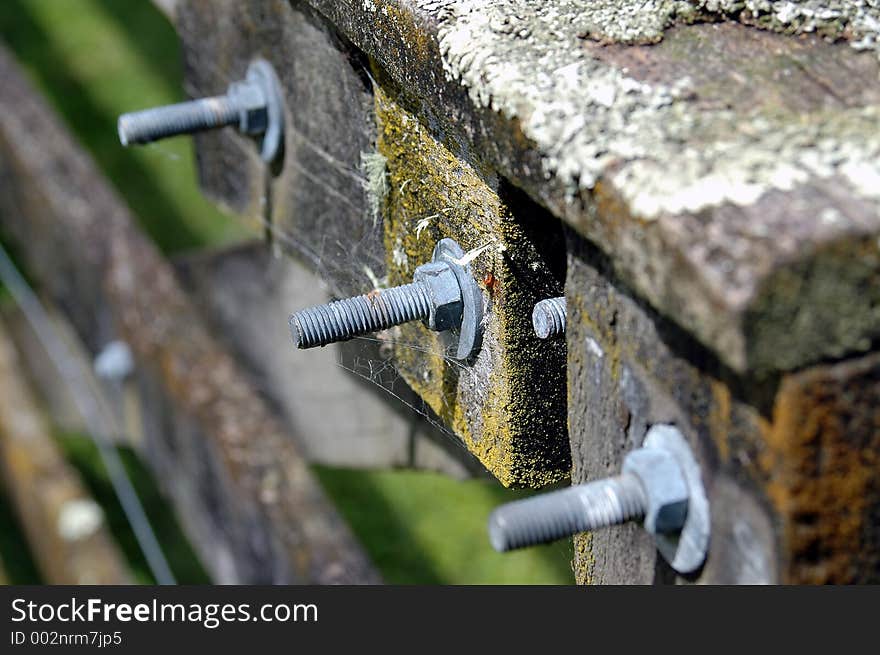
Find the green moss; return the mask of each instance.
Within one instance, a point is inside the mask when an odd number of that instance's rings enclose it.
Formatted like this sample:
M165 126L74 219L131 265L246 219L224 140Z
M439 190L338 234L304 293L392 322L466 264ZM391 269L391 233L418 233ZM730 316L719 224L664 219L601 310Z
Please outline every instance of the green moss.
M569 464L564 411L564 353L534 338L531 327L531 309L548 287L559 288L559 281L551 278L547 263L535 246L533 235L525 232L522 217L515 218L499 194L497 176L478 162L465 162L432 137L419 121L380 89L376 91L376 114L379 127L378 150L386 158L390 187L385 208L385 238L389 284L410 282L415 268L430 259L435 242L444 237L452 237L466 250L489 247L470 264L474 274L483 286L486 311L483 348L472 366L459 367L443 358L446 335L430 332L422 326L410 324L395 329L395 342L421 346L417 348L398 347L395 355L404 378L481 461L504 485L541 487L568 476ZM543 234L554 234L544 226ZM489 286L483 282L491 274Z
M387 170L385 157L375 152L362 152L361 157L361 168L364 175L364 187L366 191L369 209L374 225L378 222L382 206L388 193Z
M769 374L775 367L794 368L799 362L802 349L821 352L835 358L870 350L872 343L869 337L880 319L880 245L874 235L856 240L849 236L825 246L806 261L779 268L769 275L756 294L756 300L743 320L747 343L755 345L746 353L749 366L761 374ZM863 311L852 311L857 307L865 307Z
M576 583L580 585L589 585L594 583L595 557L592 550L592 533L582 533L577 535L573 538L574 550L573 566Z

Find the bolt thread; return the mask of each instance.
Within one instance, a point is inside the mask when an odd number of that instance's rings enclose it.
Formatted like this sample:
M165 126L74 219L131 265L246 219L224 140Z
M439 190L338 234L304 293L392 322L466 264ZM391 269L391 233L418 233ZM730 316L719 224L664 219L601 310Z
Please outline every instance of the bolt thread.
M427 288L421 283L417 282L384 290L377 290L369 294L341 300L301 310L291 315L289 321L294 342L298 348L305 349L345 340L386 329L392 326L419 319L426 320L429 316L431 304Z
M532 319L535 335L542 339L546 339L560 335L565 334L567 312L566 301L564 297L557 297L543 300L539 302L534 306Z
M506 504L496 509L489 518L489 534L492 545L499 552L550 542L581 532L623 523L628 520L644 518L647 502L642 484L633 474L624 474L619 476L596 481Z
M123 145L148 143L167 137L231 125L239 122L239 108L228 96L217 96L124 114L118 118L118 131L120 140Z

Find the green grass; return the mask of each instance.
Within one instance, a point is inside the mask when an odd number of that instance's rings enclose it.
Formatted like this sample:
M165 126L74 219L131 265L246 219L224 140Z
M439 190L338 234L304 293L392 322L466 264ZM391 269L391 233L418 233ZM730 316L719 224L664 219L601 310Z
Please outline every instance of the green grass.
M334 500L388 582L403 584L570 584L573 580L570 564L572 553L570 540L538 548L504 554L496 553L489 545L486 529L487 514L498 504L526 496L529 492L507 490L491 480L457 481L436 473L405 471L357 471L314 467L322 483Z
M216 210L198 191L191 142L186 136L144 148L121 148L116 135L116 117L125 111L183 100L179 47L172 27L149 2L123 2L119 0L3 0L0 6L0 34L76 136L89 151L135 213L147 232L166 253L227 242L246 234L240 223ZM371 472L316 468L319 478L389 583L571 583L571 542L505 555L494 553L489 546L485 526L487 515L496 504L523 496L488 480L460 482L436 474L404 471ZM110 527L140 580L149 580L149 574L89 440L62 434L59 442L107 513ZM198 582L205 576L160 497L150 476L131 451L122 453L179 580ZM0 505L0 550L13 581L35 581L36 571L25 560L11 514Z

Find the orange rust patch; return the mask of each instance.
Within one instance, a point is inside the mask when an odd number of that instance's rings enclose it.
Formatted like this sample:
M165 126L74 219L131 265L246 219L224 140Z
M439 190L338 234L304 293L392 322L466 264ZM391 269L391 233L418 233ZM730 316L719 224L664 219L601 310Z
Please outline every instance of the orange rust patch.
M772 425L765 433L766 449L760 463L768 477L766 489L780 516L784 558L782 569L784 581L791 583L843 583L880 581L880 469L880 353L856 360L812 369L788 376L783 380L776 398Z

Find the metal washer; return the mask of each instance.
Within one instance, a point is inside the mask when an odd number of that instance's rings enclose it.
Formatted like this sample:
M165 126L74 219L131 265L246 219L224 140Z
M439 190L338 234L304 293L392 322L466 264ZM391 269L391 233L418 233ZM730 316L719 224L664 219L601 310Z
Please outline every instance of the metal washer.
M267 111L267 127L260 140L260 154L263 161L270 163L274 161L279 154L283 145L284 127L284 112L283 97L279 81L272 65L264 59L256 59L249 66L246 75L246 79L259 85L265 95Z
M671 425L659 424L654 426L648 431L642 447L663 449L671 453L679 464L687 483L689 495L687 516L681 532L676 535L654 535L658 549L671 566L679 573L692 573L701 567L705 560L708 552L711 527L711 520L709 502L702 483L700 467L686 441L678 429Z
M458 281L462 296L462 321L458 334L456 359L465 361L474 358L481 347L482 337L483 299L482 294L474 278L469 266L456 263L464 257L465 253L456 241L450 238L443 238L435 246L432 257L432 262L441 262L449 265L455 274Z

